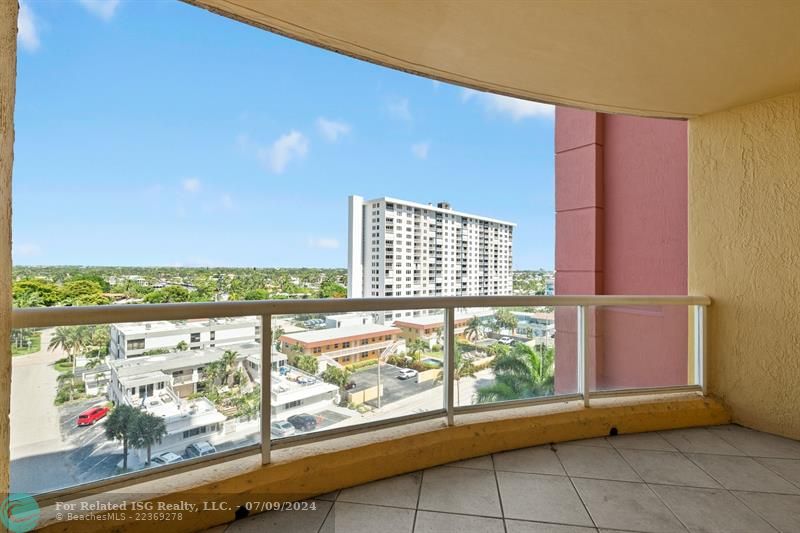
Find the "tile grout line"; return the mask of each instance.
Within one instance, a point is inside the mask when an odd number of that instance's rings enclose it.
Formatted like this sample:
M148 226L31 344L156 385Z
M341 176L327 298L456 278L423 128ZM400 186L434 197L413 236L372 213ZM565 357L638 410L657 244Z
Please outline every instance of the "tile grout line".
M321 532L327 521L329 517L334 511L334 507L341 491L341 490L336 491L336 495L331 503L331 505L327 512L318 529L317 528L317 533L321 533ZM335 514L334 516L334 522L335 520ZM335 523L334 528L335 530Z
M776 532L781 533L781 529L776 526L765 516L764 516L755 509L749 505L747 503L744 499L739 497L733 490L729 491L728 492L746 508L766 522L769 526L773 528ZM742 491L745 492L751 492L749 491Z
M674 517L684 528L688 533L692 530L684 523L677 514L661 497L642 477L635 468L631 465L620 451L614 448L617 453L626 465L633 470L647 488L656 498Z
M572 478L569 474L567 470L559 456L557 452L557 447L551 442L550 447L551 452L555 455L565 473L568 480L575 493L578 497L586 513L593 525L595 529L599 531L600 527L596 522L594 518L589 510L580 493L577 489Z
M707 427L704 427L708 432L718 438L738 451L746 455L742 456L747 457L759 465L771 472L791 485L800 489L800 484L791 481L775 470L768 465L762 463L759 459L777 459L800 460L800 459L784 457L768 457L753 455L749 454L735 445L736 444L726 438L722 433L723 429L716 432L712 431ZM751 490L747 490L743 492L754 492L768 494L791 494L789 493L779 493L755 491ZM706 453L702 455L713 455L729 457L742 457L737 456ZM707 472L707 474L717 481L711 474ZM697 466L702 469L702 466L698 465ZM763 432L756 432L760 434Z
M752 457L756 462L762 466L783 479L792 485L800 489L800 482L795 482L787 478L768 464L765 464L757 459L776 459L797 461L800 465L800 459L769 458L759 457ZM745 491L748 492L758 492L756 491Z
M421 493L423 485L424 479L424 474L425 470L421 470L420 473L419 485L416 505L414 511L414 516L412 524L412 533L416 530L417 519L419 512L419 508L421 497Z
M492 472L495 480L497 493L500 506L501 514L501 519L503 527L505 533L508 533L505 516L503 502L502 494L500 490L498 477L497 472L495 465L495 461L494 454L489 454L490 459L492 463Z

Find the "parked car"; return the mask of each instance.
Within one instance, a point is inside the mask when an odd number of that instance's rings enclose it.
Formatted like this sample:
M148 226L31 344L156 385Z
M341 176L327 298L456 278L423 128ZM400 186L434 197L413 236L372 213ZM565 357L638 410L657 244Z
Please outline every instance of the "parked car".
M403 368L402 370L401 368L399 375L396 377L401 380L404 380L416 377L419 373L415 370L410 368Z
M166 452L152 458L151 462L156 466L160 466L178 463L184 460L181 456L173 452Z
M310 414L304 413L299 414L288 417L287 421L298 430L303 431L310 431L316 429L317 423L316 418Z
M278 437L283 437L290 436L296 433L296 429L290 422L286 421L275 421L271 423L271 435Z
M498 341L502 344L507 345L512 345L514 342L514 340L509 337L503 337Z
M185 449L185 455L187 458L191 458L204 456L216 453L217 449L206 441L202 441L192 444Z
M107 415L109 411L109 407L94 407L84 411L80 413L77 419L77 425L82 426L93 425L97 421L103 418Z

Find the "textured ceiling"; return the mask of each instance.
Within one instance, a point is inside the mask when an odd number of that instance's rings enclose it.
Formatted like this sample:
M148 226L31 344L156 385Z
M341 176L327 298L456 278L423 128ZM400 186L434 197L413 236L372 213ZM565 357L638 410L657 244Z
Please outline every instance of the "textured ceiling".
M690 117L800 90L800 0L651 0L647 1L499 0L185 0L193 4L250 24L376 63L466 86L524 98L603 111L666 117Z

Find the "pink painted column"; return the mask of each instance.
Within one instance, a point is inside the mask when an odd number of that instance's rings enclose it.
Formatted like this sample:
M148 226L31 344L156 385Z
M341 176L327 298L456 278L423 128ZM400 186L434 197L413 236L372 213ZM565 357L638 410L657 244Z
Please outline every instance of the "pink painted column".
M557 106L555 132L556 214L555 288L558 294L578 295L601 294L603 290L603 223L604 219L603 188L603 114ZM557 393L575 392L577 383L576 362L576 308L556 308L556 366L555 387ZM595 315L589 313L590 337L588 349L590 356L597 361L603 358ZM595 378L590 372L590 381Z
M556 294L687 294L687 131L685 122L601 114L558 107L556 113L555 149L556 187ZM687 375L688 315L684 308L626 308L608 308L588 314L590 330L589 353L591 386L601 389L685 384ZM556 393L574 392L576 388L576 321L574 308L556 310Z
M688 288L688 177L687 126L685 121L649 119L619 115L608 115L605 119L604 193L605 197L604 279L603 288L605 294L645 294L686 295ZM688 368L688 313L686 307L665 307L659 308L607 308L603 310L604 349L603 388L669 386L686 384Z

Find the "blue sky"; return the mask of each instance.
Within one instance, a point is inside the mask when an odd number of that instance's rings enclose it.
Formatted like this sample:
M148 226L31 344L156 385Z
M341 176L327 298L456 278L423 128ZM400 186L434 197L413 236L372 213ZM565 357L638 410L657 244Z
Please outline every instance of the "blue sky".
M448 200L455 209L516 222L514 265L515 269L552 268L554 259L553 107L484 94L379 67L283 38L175 1L25 1L20 18L13 203L15 264L346 267L347 195L390 196L426 203Z

